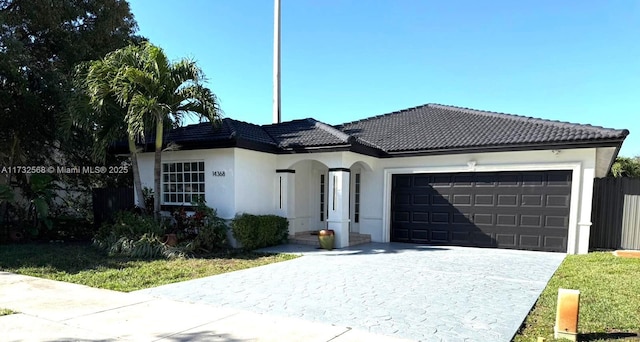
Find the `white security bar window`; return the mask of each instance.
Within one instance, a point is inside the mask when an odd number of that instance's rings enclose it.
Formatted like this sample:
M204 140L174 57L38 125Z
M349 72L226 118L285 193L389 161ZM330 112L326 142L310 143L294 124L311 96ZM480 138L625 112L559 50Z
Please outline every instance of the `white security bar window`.
M203 160L196 162L175 162L163 163L162 172L162 194L163 204L173 204L188 205L201 199L205 200L205 173Z

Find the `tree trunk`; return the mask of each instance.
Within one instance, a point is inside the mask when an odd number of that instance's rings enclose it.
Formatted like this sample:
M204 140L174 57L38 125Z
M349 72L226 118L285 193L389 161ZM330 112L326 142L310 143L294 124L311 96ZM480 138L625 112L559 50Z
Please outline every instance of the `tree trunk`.
M133 180L135 192L138 202L136 204L142 211L146 213L147 209L145 204L143 192L140 175L137 156L137 150L134 139L130 136L128 140L131 159L133 176Z
M157 118L156 128L155 151L154 174L154 217L159 221L160 217L161 177L161 156L163 141L163 122L162 118Z

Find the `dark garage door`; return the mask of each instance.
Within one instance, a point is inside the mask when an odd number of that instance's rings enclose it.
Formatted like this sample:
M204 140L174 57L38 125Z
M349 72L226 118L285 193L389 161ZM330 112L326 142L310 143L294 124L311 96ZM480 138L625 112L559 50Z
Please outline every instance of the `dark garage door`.
M424 174L392 175L391 241L402 242L441 244L566 252L571 190L571 171L546 171L542 172L515 172Z

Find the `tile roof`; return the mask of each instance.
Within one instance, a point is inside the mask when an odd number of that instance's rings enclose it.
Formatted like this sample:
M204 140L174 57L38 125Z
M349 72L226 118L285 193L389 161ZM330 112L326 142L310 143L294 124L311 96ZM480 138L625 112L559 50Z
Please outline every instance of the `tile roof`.
M207 122L174 129L165 135L166 142L188 145L190 148L224 146L239 146L243 144L273 152L310 148L314 149L361 146L376 151L376 155L390 155L409 152L426 153L472 150L518 149L588 145L599 143L618 147L629 132L625 130L620 130L577 124L436 104L429 104L344 124L331 126L310 118L262 126L226 118L217 127Z
M219 124L214 125L210 122L206 122L177 128L171 130L165 134L164 139L166 142L183 143L209 142L225 142L231 140L245 140L257 143L276 146L277 144L265 131L261 126L227 118L223 118ZM147 139L148 144L153 143L156 137L152 134Z
M258 143L276 146L277 143L261 126L241 121L234 120L230 119L223 119L223 122L227 123L231 127L232 131L232 135L237 139L241 139Z
M310 118L297 120L281 123L262 126L263 129L277 142L279 147L284 148L307 147L329 146L344 145L348 144L350 137L346 134L338 130L333 127Z
M206 122L173 129L164 135L164 140L169 141L178 142L193 141L226 140L232 136L233 132L227 120L225 120L215 128L210 122ZM150 142L155 142L155 135L151 134L147 140Z
M618 140L624 139L628 131L526 117L522 116L434 104L425 105L349 123L343 124L336 127L345 133L369 142L387 152L437 150L442 150L527 145L568 144Z

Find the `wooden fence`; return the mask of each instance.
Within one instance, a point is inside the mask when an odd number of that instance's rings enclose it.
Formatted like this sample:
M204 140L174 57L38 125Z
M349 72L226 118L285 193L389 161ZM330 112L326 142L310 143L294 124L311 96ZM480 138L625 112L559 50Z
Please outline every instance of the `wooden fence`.
M104 222L110 219L117 211L132 209L134 206L134 193L133 188L97 188L93 190L92 196L93 202L94 224L99 227Z
M633 249L640 250L640 178L618 178L608 177L595 180L594 185L592 216L592 228L590 236L590 249Z

